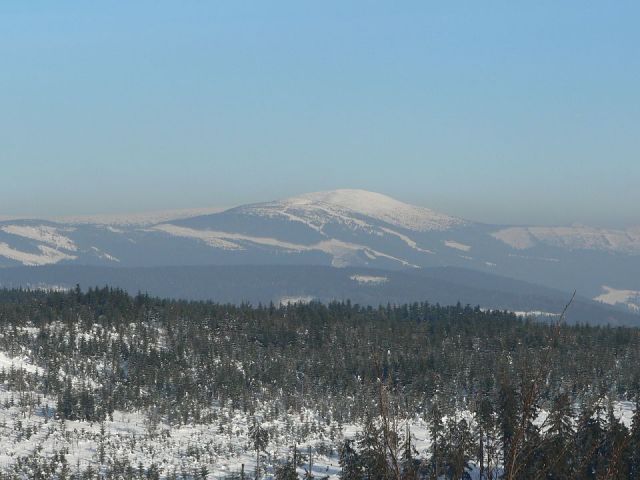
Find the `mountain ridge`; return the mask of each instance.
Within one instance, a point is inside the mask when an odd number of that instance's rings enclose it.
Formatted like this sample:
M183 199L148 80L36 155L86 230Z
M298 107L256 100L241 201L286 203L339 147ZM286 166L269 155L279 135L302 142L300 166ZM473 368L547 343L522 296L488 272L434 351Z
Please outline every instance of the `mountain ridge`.
M635 272L640 271L640 228L618 230L579 226L545 227L485 224L443 214L427 208L408 204L379 193L355 189L340 189L330 191L309 193L273 201L243 205L219 211L196 210L190 213L182 211L173 218L156 214L156 222L144 221L140 216L137 223L91 222L86 219L74 223L32 219L0 221L0 267L28 265L84 265L126 267L209 265L315 265L393 269L415 269L450 266L492 273L568 291L576 288L590 298L599 297L612 302L621 295L603 295L604 287L621 291L640 292L640 280Z

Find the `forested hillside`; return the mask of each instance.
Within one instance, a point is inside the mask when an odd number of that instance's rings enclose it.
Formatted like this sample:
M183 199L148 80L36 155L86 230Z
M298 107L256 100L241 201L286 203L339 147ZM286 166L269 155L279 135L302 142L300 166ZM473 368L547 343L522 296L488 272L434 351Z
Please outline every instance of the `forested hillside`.
M558 313L567 302L568 293L513 279L467 269L449 267L416 269L399 271L344 267L279 265L275 266L257 265L213 265L135 268L115 268L66 265L34 267L0 268L0 288L72 289L78 284L85 289L99 284L121 288L134 295L142 291L162 298L198 300L238 304L243 303L262 304L317 300L325 303L349 299L362 305L401 304L427 298L433 303L448 305L459 303L477 305L487 309L496 309L520 312L543 312L548 316ZM566 316L566 323L587 323L593 325L619 325L640 327L640 315L632 312L626 307L617 307L588 299L579 292Z
M0 427L6 452L0 459L4 478L181 478L213 478L260 474L282 478L336 476L349 479L444 478L640 478L640 412L634 407L640 391L640 329L547 324L519 318L512 313L424 303L374 308L344 303L251 306L163 300L106 288L63 292L0 290L0 336L2 401Z

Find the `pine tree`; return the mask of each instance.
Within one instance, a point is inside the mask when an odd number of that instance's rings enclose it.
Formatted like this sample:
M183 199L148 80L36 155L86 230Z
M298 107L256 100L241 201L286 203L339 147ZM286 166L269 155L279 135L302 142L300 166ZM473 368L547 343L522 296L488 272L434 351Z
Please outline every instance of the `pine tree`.
M457 421L454 419L449 419L446 426L443 460L444 466L447 473L447 478L458 479L465 478L469 478L468 470L471 470L470 464L472 447L471 434L467 421L464 419Z
M483 479L490 462L487 458L489 449L487 445L495 424L493 416L493 407L489 398L484 394L480 400L476 402L475 407L476 408L475 415L476 420L477 452L476 456L479 464L479 478Z
M382 437L381 430L375 423L371 415L367 414L364 421L363 430L359 436L358 443L360 458L363 470L364 479L369 480L382 480L386 479L388 473L388 469L385 446Z
M362 467L359 455L355 449L353 440L345 440L339 451L339 462L341 469L340 479L345 480L362 480Z
M100 430L98 448L97 455L98 453L98 460L101 465L104 465L106 456L105 443L106 431L104 421L100 426Z
M444 433L443 416L444 416L440 406L438 397L434 397L430 408L427 415L427 422L429 427L431 440L431 478L438 478L443 470L442 460L444 449L444 441L443 437Z
M313 454L311 446L309 446L308 449L308 468L305 468L305 472L304 477L305 480L310 480L314 478L313 473Z
M577 463L575 474L577 478L583 478L587 479L600 477L605 475L606 468L604 456L605 434L605 429L603 423L603 412L599 401L594 406L584 405L578 421L578 426L576 434L576 452L575 456Z
M549 427L546 433L547 447L543 450L546 460L546 464L545 468L549 477L559 480L567 480L573 477L573 472L574 464L572 452L572 442L574 438L575 431L573 426L574 420L574 414L569 395L566 393L560 393L554 400L548 419Z
M285 464L281 465L276 468L275 476L275 480L297 480L298 477L294 463L289 459Z
M64 389L61 394L58 395L57 407L56 409L59 416L66 419L70 420L75 419L75 401L72 388L71 378L67 377L65 384Z
M250 427L249 434L251 440L253 444L254 449L256 452L256 464L255 479L259 478L260 472L260 452L264 451L268 445L269 437L268 433L261 425L257 423L256 419L254 418L252 426Z
M202 480L207 480L209 473L208 467L204 465L200 467L199 472L199 478Z
M499 414L501 434L501 438L503 449L503 460L505 461L511 456L512 443L516 431L518 419L518 400L516 391L507 375L503 374L501 380L499 387Z
M606 463L605 478L628 478L628 471L630 452L628 448L629 440L629 431L614 414L613 404L609 403L607 415L607 419L605 439L603 447L603 455Z
M408 421L406 424L405 432L401 448L402 448L401 464L402 468L402 478L406 480L417 480L419 461L416 460L418 453L413 445L411 432Z

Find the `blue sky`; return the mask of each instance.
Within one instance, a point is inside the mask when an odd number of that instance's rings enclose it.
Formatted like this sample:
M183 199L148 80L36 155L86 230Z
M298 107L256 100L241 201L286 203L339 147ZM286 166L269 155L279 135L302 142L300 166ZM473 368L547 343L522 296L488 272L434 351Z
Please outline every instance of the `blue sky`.
M369 189L452 214L494 223L584 223L607 226L640 225L640 7L639 2L538 1L526 2L207 2L203 1L65 2L6 0L0 6L0 215L49 216L227 205L278 198L308 191L342 188Z

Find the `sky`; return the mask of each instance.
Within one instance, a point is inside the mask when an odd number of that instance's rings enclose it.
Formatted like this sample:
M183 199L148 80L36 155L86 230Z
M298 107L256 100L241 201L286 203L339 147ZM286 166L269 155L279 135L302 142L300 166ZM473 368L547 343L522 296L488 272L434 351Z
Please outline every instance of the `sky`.
M492 223L551 224L580 223L613 228L640 224L640 2L542 1L529 2L329 1L222 2L153 0L85 2L4 0L0 5L0 216L43 217L232 205L281 198L305 192L358 187L470 219Z

